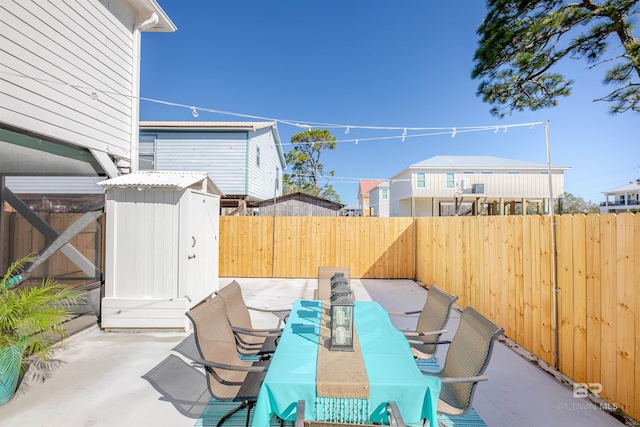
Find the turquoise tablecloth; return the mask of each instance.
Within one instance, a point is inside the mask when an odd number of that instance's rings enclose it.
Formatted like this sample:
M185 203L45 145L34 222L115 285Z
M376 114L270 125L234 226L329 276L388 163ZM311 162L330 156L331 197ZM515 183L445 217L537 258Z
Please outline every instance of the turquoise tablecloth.
M440 379L422 375L416 365L405 337L392 325L387 314L381 306L374 302L356 301L355 306L355 323L370 385L369 409L373 420L383 412L387 401L395 400L406 423L416 423L425 418L431 420L431 425L435 425L437 402L440 389ZM321 302L313 300L300 300L295 302L260 391L254 413L252 427L268 427L270 418L274 414L286 420L294 420L297 400L306 400L305 419L315 419L317 350L321 315Z

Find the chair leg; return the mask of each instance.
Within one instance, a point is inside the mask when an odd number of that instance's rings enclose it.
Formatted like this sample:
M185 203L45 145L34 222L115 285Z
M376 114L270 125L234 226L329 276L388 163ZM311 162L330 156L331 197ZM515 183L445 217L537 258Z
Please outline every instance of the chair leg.
M239 406L226 413L218 422L215 427L220 427L228 418L240 410L248 406L250 404L246 401L243 401ZM247 427L248 427L248 416L247 418Z
M251 401L247 401L249 402L245 402L247 407L247 411L246 426L244 427L249 427L250 419L250 413L252 408L255 404L255 402Z

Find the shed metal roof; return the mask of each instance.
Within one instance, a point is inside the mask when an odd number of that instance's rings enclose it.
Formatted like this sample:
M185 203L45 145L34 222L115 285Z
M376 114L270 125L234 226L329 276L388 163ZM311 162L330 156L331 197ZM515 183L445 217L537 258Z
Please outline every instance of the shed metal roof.
M208 180L208 186L214 194L223 194L217 186L205 172L181 172L159 171L142 171L119 176L114 178L99 182L97 183L105 188L150 187L155 187L185 189L205 180Z

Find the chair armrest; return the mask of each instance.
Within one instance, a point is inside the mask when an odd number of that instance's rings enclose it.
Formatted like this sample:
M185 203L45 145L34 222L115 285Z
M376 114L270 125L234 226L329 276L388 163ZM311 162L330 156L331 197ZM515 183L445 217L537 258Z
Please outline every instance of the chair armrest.
M405 423L400 412L398 407L395 401L389 401L387 404L387 409L389 421L389 426L405 427Z
M457 378L455 377L441 377L441 383L467 383L469 382L474 383L482 381L487 381L488 377L481 375L482 376L466 377Z
M208 367L236 371L259 372L267 371L268 367L267 365L249 366L243 366L229 365L216 362L212 361L205 360L200 358L195 358L193 361Z
M270 309L262 308L247 306L248 309L251 310L262 312L275 313L288 313L292 310L290 309Z
M419 331L403 331L403 334L408 337L424 336L441 334L447 332L446 328L441 330L433 331L427 331L423 332Z
M450 341L430 341L412 340L408 339L407 341L411 344L422 345L434 345L449 344L452 342Z
M297 404L296 413L295 427L304 427L304 419L305 405L305 401L303 400L298 400Z
M416 310L418 311L400 312L387 312L388 315L393 316L397 316L410 315L417 314L421 313L421 310Z
M240 333L248 335L252 335L256 336L267 337L273 336L277 337L281 336L283 329L248 329L237 327L232 327L232 331L235 333Z

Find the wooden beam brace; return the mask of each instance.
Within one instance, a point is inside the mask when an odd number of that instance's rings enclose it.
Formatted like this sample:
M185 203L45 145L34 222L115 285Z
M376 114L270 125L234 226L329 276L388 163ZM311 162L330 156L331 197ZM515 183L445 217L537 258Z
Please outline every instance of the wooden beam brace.
M32 225L50 242L49 247L53 245L60 235L45 221L33 211L9 189L5 187L3 193L7 202L22 216ZM90 277L99 277L100 270L79 251L72 245L67 243L57 248L63 253L77 266L86 274ZM71 237L81 231L84 227L76 231ZM51 255L50 253L47 258Z

